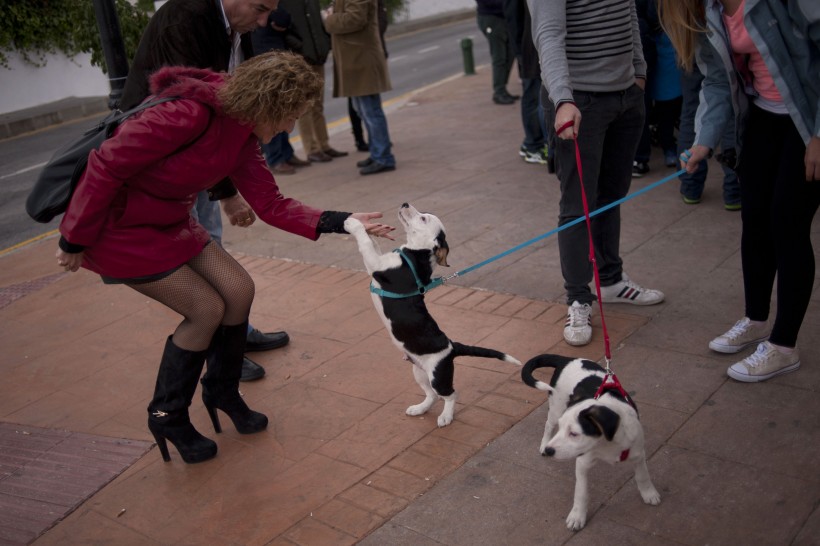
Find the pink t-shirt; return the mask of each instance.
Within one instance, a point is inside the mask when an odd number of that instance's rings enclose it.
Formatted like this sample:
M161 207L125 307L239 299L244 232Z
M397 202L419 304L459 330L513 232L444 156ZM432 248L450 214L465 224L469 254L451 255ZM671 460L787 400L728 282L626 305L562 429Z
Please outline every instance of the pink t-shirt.
M753 87L762 98L773 103L783 103L782 98L774 83L773 79L760 54L753 42L745 26L743 19L745 0L743 0L735 13L730 16L724 12L723 16L735 58L736 65L742 66L744 59L748 57L748 68L753 76Z

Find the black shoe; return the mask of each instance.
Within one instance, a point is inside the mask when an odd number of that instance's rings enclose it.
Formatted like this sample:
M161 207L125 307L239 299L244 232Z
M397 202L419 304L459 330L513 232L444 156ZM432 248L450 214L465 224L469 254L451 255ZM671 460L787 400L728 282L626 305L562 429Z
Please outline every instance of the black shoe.
M332 148L327 148L329 149L323 150L324 153L332 158L336 158L348 156L348 152L339 151Z
M513 95L505 91L505 95L515 101L520 99L520 96L518 95Z
M494 103L504 105L513 104L515 101L511 96L507 95L494 95L492 99Z
M375 162L372 158L373 157L369 157L365 159L357 162L356 166L360 168L366 167Z
M247 357L244 357L241 370L241 375L239 380L245 382L261 379L266 373L264 368Z
M265 351L283 347L289 343L289 335L285 332L272 332L264 333L254 328L247 336L245 352Z
M383 164L373 160L371 164L365 167L361 168L359 172L362 175L367 175L374 174L382 172L391 171L395 170L395 166L391 166Z
M356 142L356 147L357 151L362 152L368 152L369 150L369 146L366 142L362 141L358 142Z

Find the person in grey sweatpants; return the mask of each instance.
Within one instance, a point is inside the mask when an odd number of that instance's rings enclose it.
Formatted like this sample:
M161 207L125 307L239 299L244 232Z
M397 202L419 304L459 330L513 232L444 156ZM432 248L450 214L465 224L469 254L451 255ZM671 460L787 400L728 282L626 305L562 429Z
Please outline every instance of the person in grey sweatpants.
M575 139L580 150L584 186L590 211L607 205L625 196L630 188L633 160L642 131L645 116L644 91L646 73L634 0L623 0L605 3L593 0L528 0L532 21L533 40L539 52L542 79L549 96L547 119L553 121L557 137L555 165L560 184L559 225L564 225L584 215L583 204L575 153ZM563 337L571 345L585 345L591 341L591 304L596 298L589 287L593 276L586 225L581 223L558 234L559 252L569 308ZM665 298L662 292L641 287L625 275L619 249L621 223L619 206L592 218L592 237L602 287L601 294L604 302L649 305L659 303Z

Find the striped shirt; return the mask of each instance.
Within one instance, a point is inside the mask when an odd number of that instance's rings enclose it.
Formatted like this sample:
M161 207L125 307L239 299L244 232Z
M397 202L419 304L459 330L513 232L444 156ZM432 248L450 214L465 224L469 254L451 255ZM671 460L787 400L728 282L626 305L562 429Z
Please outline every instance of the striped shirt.
M533 38L539 52L542 78L554 104L572 99L572 90L601 92L625 90L633 84L636 76L645 77L646 67L643 57L634 0L527 0L532 16Z

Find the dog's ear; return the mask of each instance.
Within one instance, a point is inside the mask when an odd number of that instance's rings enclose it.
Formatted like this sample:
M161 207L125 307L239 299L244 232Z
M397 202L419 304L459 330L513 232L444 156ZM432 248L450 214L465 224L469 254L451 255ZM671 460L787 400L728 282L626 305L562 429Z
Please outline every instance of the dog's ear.
M447 263L447 259L449 252L449 247L446 241L446 237L444 232L441 230L436 238L436 246L434 250L437 263L441 266L445 267L449 267L449 264Z
M597 436L603 434L608 441L612 440L619 426L620 418L618 414L605 406L594 405L580 412L579 416L579 420L585 433L592 433Z

